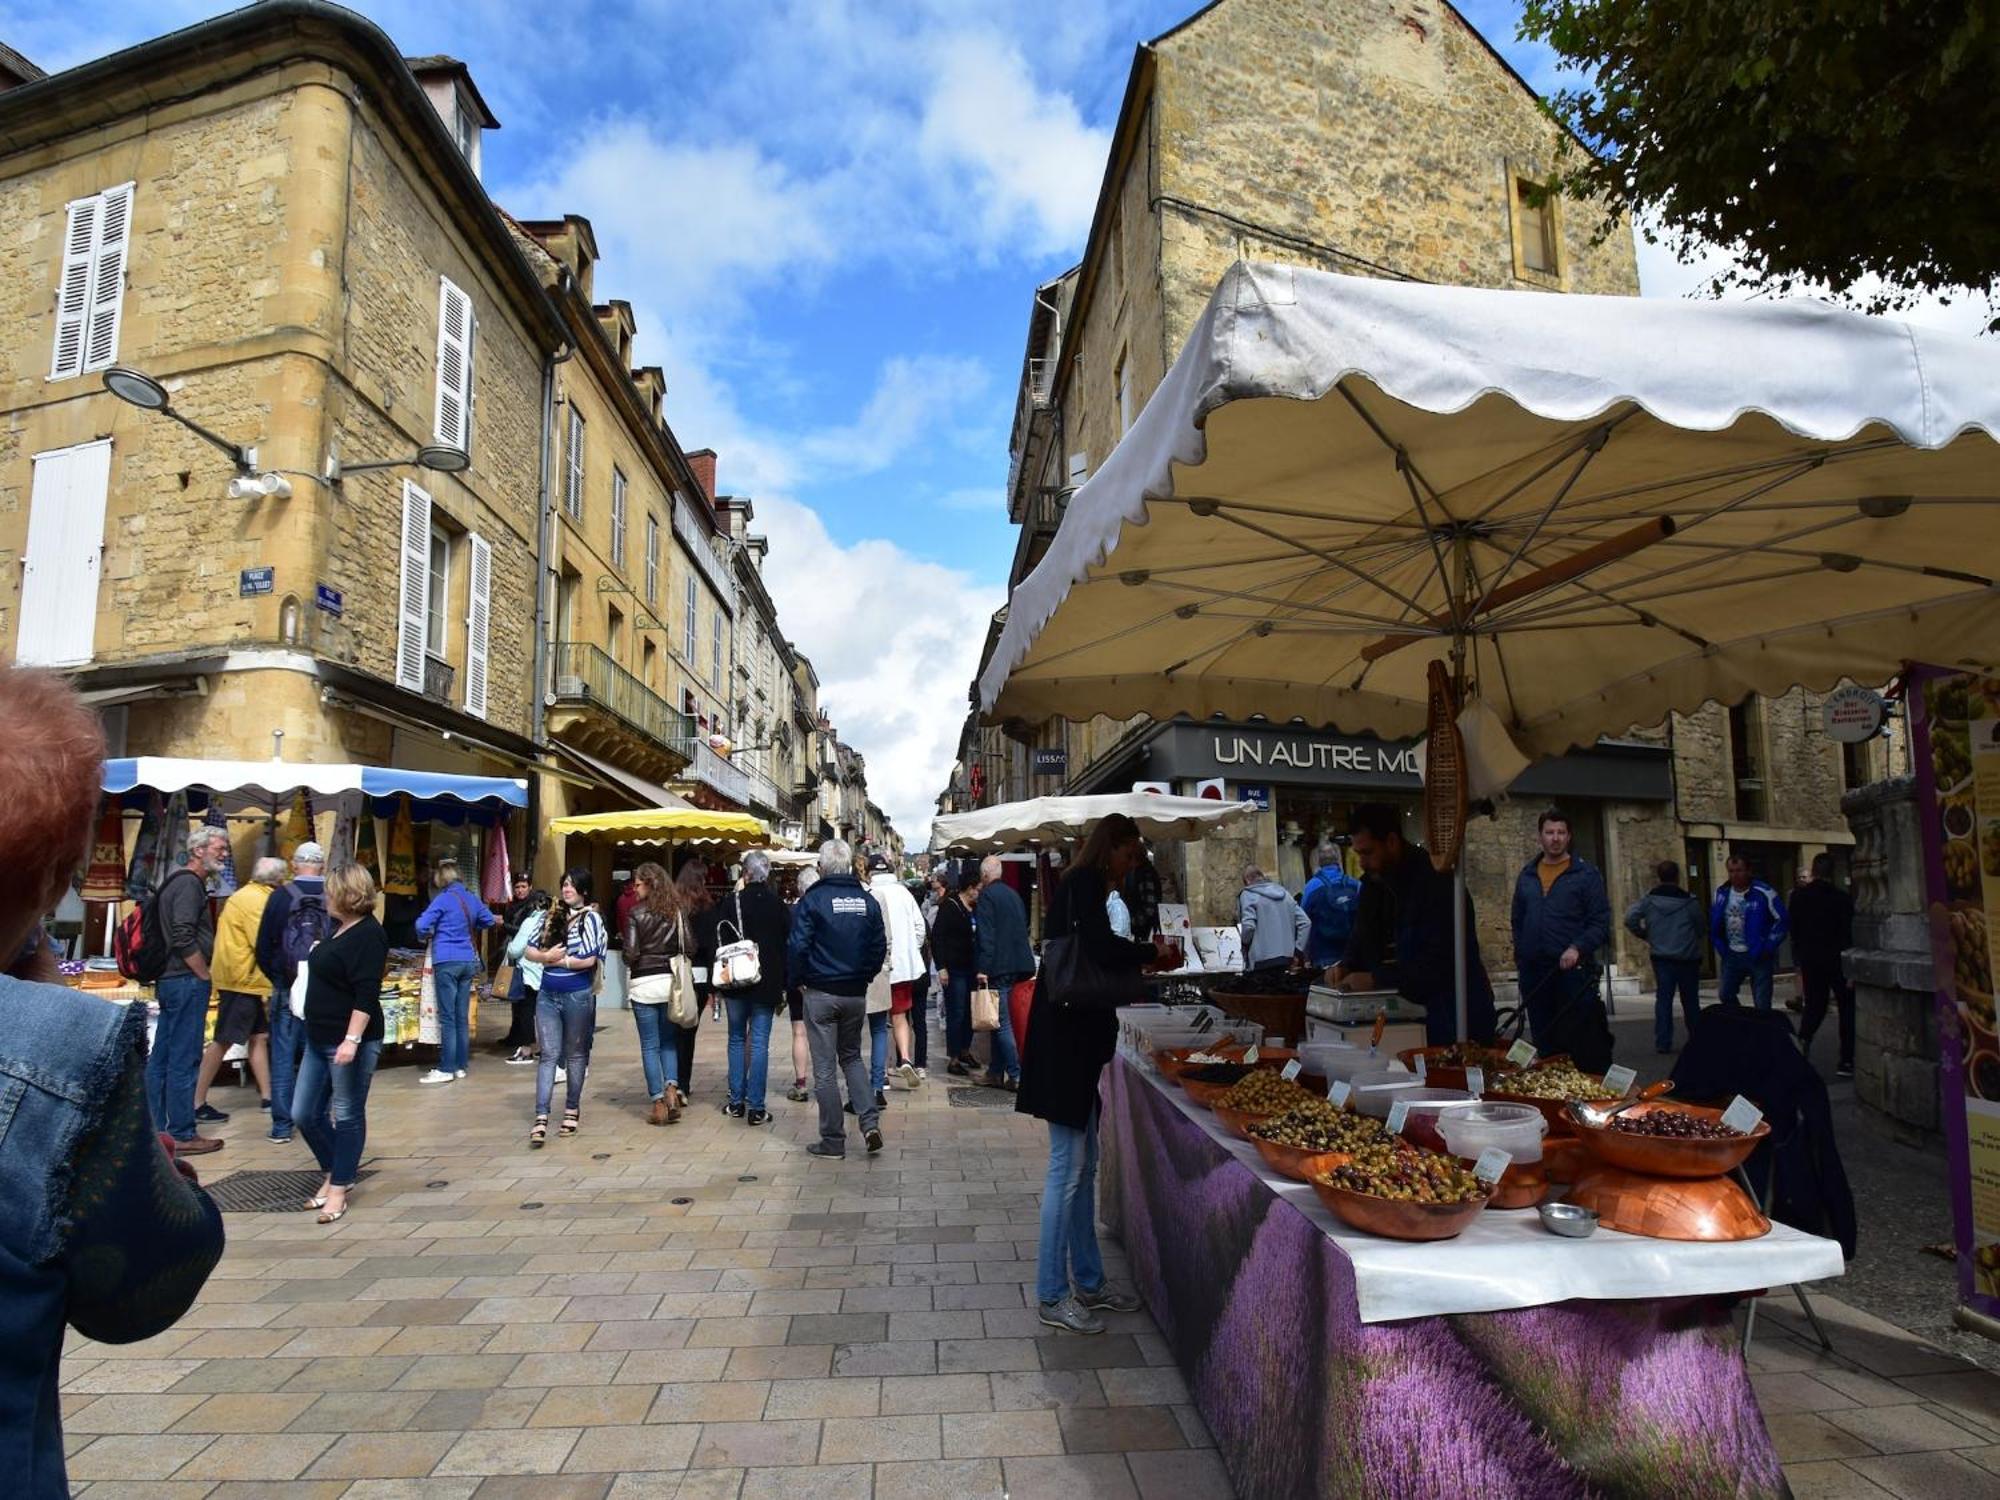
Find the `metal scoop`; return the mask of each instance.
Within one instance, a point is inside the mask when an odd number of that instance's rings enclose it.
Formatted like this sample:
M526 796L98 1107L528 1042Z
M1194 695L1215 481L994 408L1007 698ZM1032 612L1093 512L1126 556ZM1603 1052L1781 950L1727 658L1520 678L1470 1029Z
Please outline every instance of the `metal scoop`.
M1583 1102L1569 1102L1566 1107L1567 1112L1574 1121L1587 1127L1597 1129L1606 1128L1617 1115L1638 1105L1658 1098L1672 1091L1674 1087L1673 1080L1663 1079L1647 1086L1638 1092L1609 1107Z

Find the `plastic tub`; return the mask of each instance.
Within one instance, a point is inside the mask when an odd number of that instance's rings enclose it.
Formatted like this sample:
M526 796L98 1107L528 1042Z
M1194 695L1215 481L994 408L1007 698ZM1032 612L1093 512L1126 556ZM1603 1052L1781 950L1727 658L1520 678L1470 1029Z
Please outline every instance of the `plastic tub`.
M1473 1160L1489 1149L1504 1149L1514 1163L1539 1162L1542 1154L1541 1141L1548 1123L1539 1110L1527 1105L1489 1102L1470 1107L1448 1111L1439 1121L1439 1129L1451 1154Z
M1438 1151L1447 1150L1439 1130L1439 1119L1454 1110L1472 1107L1475 1102L1472 1095L1463 1090L1425 1086L1397 1091L1389 1095L1392 1103L1400 1102L1408 1106L1402 1135L1414 1144Z
M1184 1027L1152 1029L1145 1034L1142 1045L1145 1050L1155 1052L1163 1049L1198 1047L1208 1049L1244 1046L1261 1042L1262 1029L1248 1023L1227 1023L1205 1030Z
M1304 1070L1332 1081L1341 1080L1351 1081L1360 1072L1382 1069L1386 1064L1385 1058L1369 1048L1336 1041L1308 1041L1299 1048L1301 1062Z
M1423 1081L1407 1070L1396 1067L1365 1070L1354 1074L1347 1080L1352 1087L1351 1103L1357 1111L1378 1118L1386 1118L1395 1100L1411 1091L1425 1087Z

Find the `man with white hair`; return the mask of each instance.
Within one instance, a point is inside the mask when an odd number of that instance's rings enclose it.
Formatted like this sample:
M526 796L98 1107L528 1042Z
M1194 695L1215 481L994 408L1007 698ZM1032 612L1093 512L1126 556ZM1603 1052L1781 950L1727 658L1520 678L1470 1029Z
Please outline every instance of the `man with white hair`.
M840 1095L840 1078L843 1074L870 1155L883 1149L878 1107L860 1054L868 986L884 965L889 941L881 909L853 872L851 846L835 838L820 846L817 881L794 905L787 949L787 970L793 983L803 986L808 1035L820 1121L820 1139L806 1147L809 1154L832 1159L846 1156L846 1138Z
M1035 958L1029 938L1027 913L1021 898L1004 881L1005 864L999 855L988 855L980 864L980 892L974 908L975 950L979 986L990 984L1000 992L1003 1004L1000 1028L991 1034L988 1072L982 1081L989 1086L1017 1089L1020 1078L1020 1053L1024 1049L1035 978Z
M290 992L299 965L315 944L335 930L324 897L325 851L317 842L300 843L292 857L293 879L273 892L265 907L257 938L257 965L272 987L270 1040L271 1098L270 1140L289 1142L294 1132L290 1107L304 1043L303 1027L290 1011Z
M146 1068L147 1095L155 1126L176 1140L178 1154L201 1154L221 1149L223 1141L196 1136L194 1106L211 984L210 960L214 951L215 927L206 882L228 856L228 842L223 829L205 825L187 836L186 863L168 875L152 898L158 907L160 930L165 938L168 960L154 991L160 1014Z
M268 1056L269 1025L265 1013L265 983L256 963L256 947L262 916L276 886L283 881L287 869L283 860L265 856L257 860L251 878L226 900L217 923L211 971L218 1006L213 1035L204 1052L197 1084L195 1118L201 1122L224 1123L230 1116L208 1104L207 1095L230 1047L241 1045L247 1049L247 1061L264 1109L270 1109L272 1084Z

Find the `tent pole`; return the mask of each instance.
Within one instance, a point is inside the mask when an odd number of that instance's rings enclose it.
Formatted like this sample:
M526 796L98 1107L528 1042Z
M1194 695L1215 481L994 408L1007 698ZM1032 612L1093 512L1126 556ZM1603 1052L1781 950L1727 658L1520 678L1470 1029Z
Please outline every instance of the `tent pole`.
M1467 940L1465 914L1466 900L1466 886L1463 857L1454 866L1454 908L1453 919L1456 1031L1456 1039L1462 1043L1470 1040L1467 1034L1468 1026Z

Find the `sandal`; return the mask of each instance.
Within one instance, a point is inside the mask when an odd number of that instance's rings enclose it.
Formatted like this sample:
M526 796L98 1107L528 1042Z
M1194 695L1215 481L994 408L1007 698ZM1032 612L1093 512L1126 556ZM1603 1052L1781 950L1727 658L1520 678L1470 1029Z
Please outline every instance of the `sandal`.
M327 1196L330 1190L330 1185L323 1185L318 1193L309 1199L306 1207L306 1211L317 1211L325 1208L327 1201Z
M685 1106L686 1100L676 1084L668 1084L666 1096L666 1123L670 1125L678 1122L682 1110Z
M548 1128L548 1117L544 1115L536 1115L530 1132L529 1141L531 1148L540 1148L545 1144Z
M580 1124L580 1112L576 1110L565 1110L559 1129L559 1136L568 1137L576 1133Z
M330 1225L336 1223L343 1218L348 1210L348 1206L344 1203L338 1210L323 1210L317 1217L316 1222L320 1225Z

